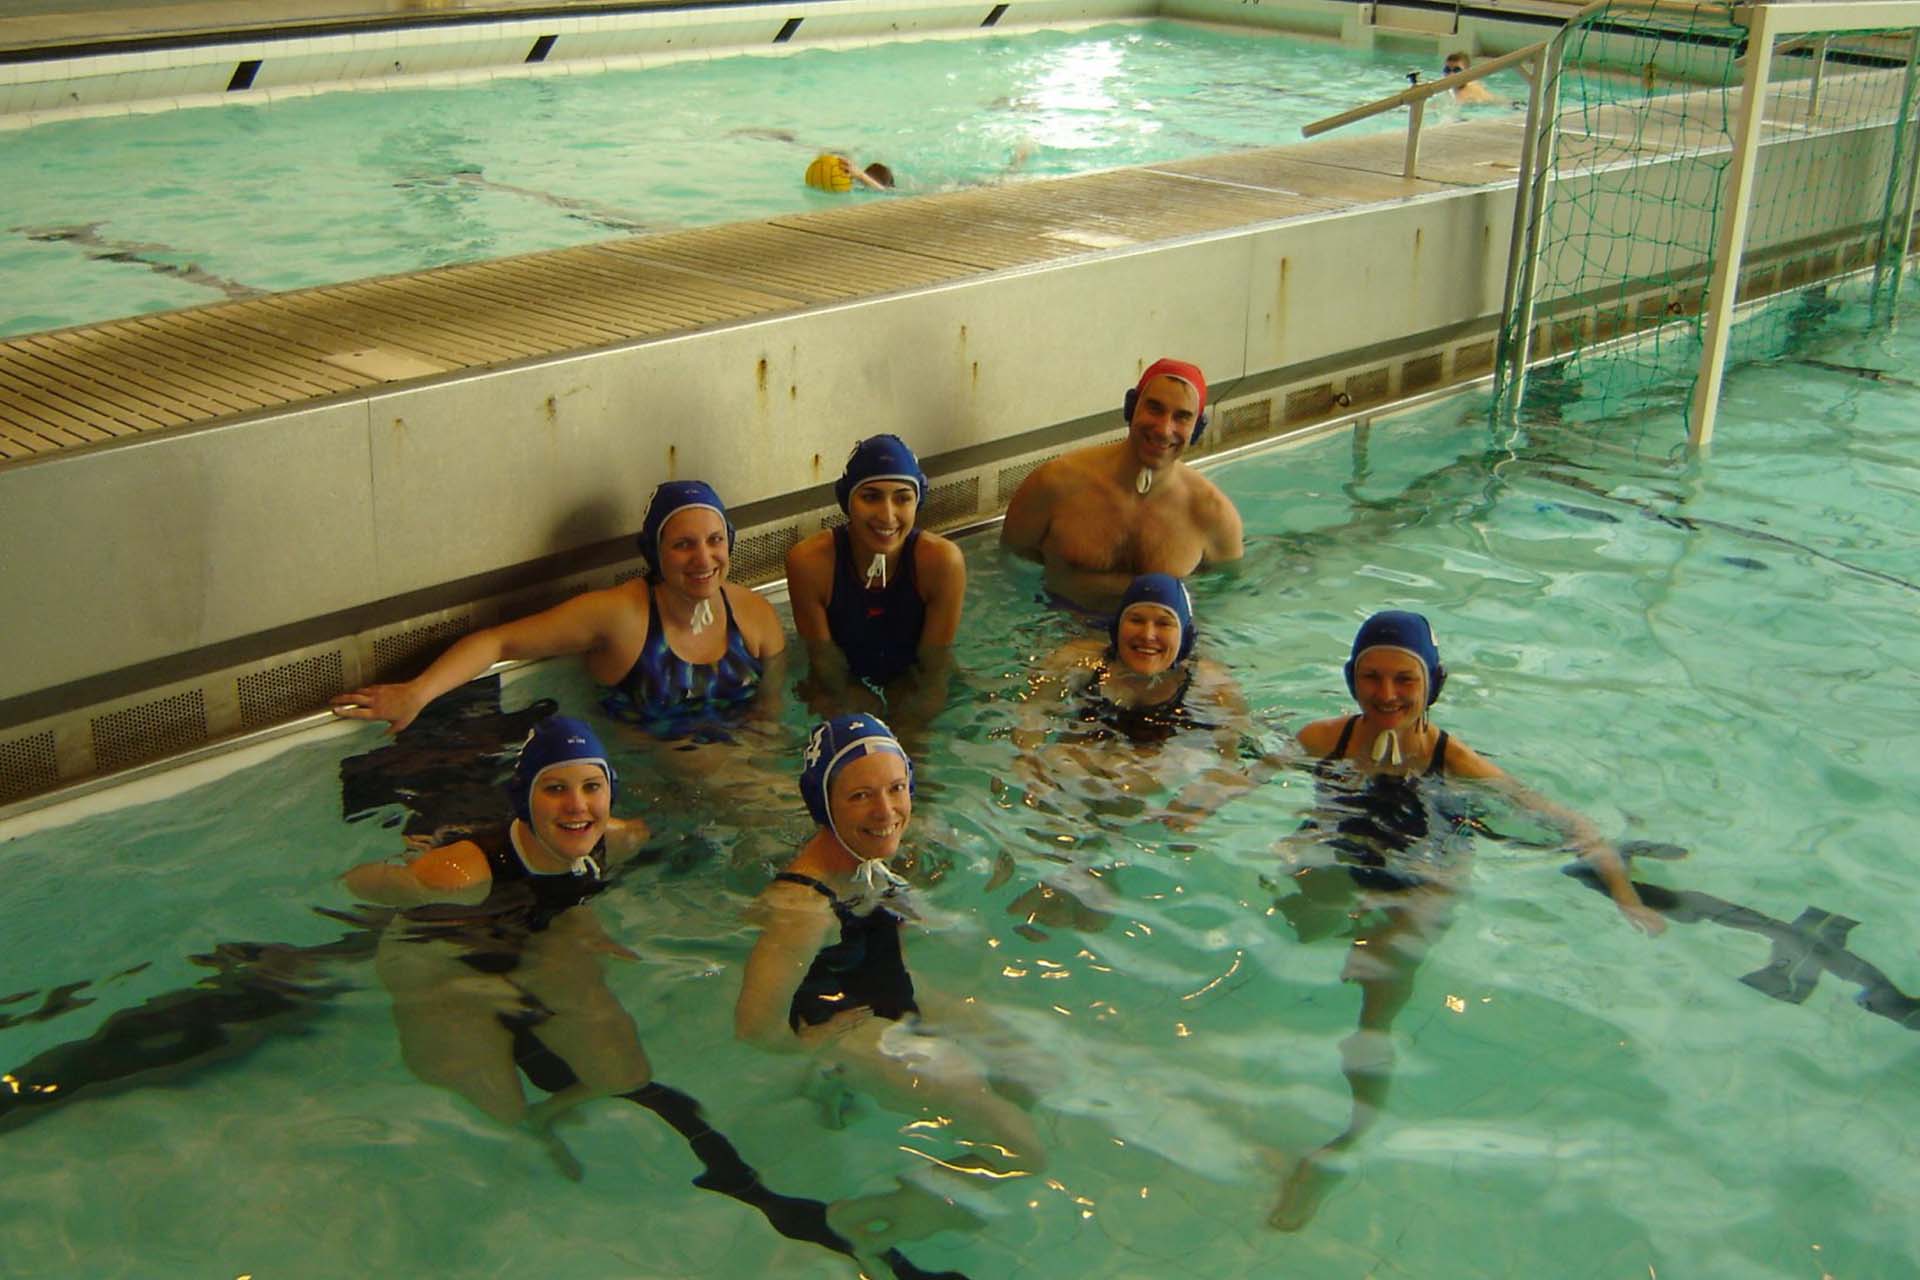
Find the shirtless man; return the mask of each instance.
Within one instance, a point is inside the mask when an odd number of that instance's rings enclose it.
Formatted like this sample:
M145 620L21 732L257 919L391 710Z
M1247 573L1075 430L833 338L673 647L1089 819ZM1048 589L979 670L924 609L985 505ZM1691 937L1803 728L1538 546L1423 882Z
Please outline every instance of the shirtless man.
M1199 369L1184 362L1163 358L1150 366L1124 401L1129 433L1122 441L1079 449L1043 465L1025 479L1010 502L1002 530L1002 546L1045 565L1049 590L1088 609L1111 609L1135 575L1157 571L1184 578L1203 565L1235 560L1244 553L1239 512L1217 487L1179 460L1205 427L1206 383Z

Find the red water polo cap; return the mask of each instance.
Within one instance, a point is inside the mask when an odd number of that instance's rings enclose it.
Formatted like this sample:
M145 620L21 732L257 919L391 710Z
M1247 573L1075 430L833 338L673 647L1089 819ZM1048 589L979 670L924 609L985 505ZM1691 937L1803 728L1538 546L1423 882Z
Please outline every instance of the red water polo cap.
M1207 386L1204 376L1197 366L1187 362L1169 358L1158 359L1144 371L1136 385L1136 395L1142 393L1149 382L1158 376L1169 376L1190 384L1196 390L1199 400L1196 413L1203 413L1207 403Z

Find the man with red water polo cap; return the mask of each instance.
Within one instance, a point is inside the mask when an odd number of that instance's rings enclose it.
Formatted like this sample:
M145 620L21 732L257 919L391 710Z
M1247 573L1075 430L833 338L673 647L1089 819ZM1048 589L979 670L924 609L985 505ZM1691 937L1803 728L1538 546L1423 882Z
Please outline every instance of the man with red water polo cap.
M1129 430L1124 440L1077 450L1040 466L1022 483L1011 500L1002 529L1002 546L1046 566L1048 588L1076 604L1093 609L1112 607L1135 575L1157 571L1183 577L1202 565L1236 560L1244 553L1239 512L1218 488L1180 460L1206 427L1206 383L1198 367L1182 361L1162 358L1148 367L1123 402Z

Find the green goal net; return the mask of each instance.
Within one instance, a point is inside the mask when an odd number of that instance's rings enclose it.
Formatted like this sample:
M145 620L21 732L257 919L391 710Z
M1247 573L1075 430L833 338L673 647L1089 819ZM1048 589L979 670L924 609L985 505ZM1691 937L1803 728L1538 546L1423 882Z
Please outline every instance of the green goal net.
M1523 184L1496 372L1497 412L1518 412L1531 366L1550 361L1556 385L1578 379L1583 404L1598 415L1677 406L1688 428L1699 428L1701 378L1717 387L1719 362L1765 358L1782 350L1807 321L1806 289L1821 282L1864 273L1882 294L1897 288L1911 232L1916 141L1914 57L1920 5L1839 3L1776 5L1762 24L1751 9L1622 2L1585 9L1548 48L1539 86L1540 127ZM1739 162L1754 57L1764 59L1750 162ZM1739 323L1719 320L1711 287L1719 267ZM1711 337L1724 327L1725 355ZM1858 24L1905 20L1907 27Z

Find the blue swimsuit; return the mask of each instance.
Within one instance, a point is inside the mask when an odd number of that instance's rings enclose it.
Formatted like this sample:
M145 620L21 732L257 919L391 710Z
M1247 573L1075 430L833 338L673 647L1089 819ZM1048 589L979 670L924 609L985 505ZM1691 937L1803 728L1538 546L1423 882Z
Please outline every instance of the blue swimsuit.
M752 698L760 681L763 664L749 652L724 591L721 595L726 614L727 648L718 661L708 664L691 663L674 653L669 645L653 590L649 592L648 632L641 651L626 675L617 683L602 704L610 714L666 732L684 728L686 722L717 710L738 706Z
M844 525L833 530L834 568L832 591L826 610L831 639L846 657L850 672L856 679L882 684L905 671L916 661L926 616L925 604L918 591L916 576L916 546L921 530L909 530L899 558L898 570L883 589L871 590L865 586L865 569L854 564L850 538Z

